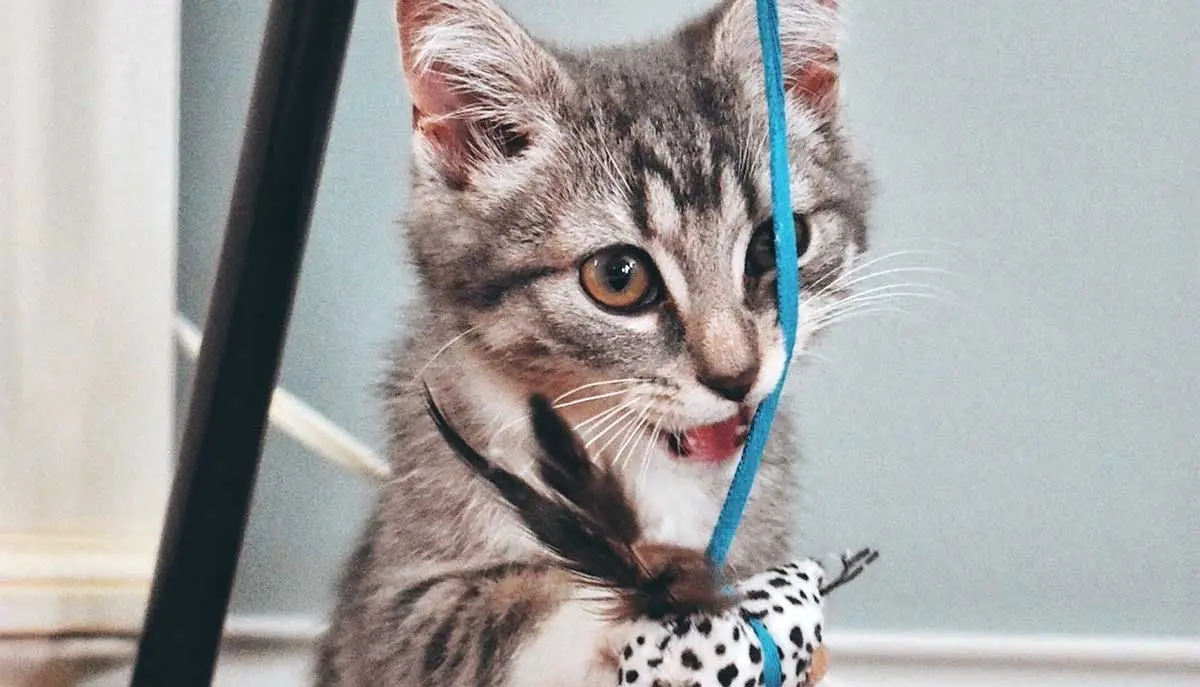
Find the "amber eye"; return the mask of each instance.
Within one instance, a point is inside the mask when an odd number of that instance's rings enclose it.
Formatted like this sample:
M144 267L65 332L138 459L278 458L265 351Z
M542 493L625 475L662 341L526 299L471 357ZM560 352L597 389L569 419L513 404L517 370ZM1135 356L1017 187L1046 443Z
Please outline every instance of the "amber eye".
M621 313L632 313L650 306L659 300L661 290L659 276L649 256L639 249L631 246L615 246L601 251L586 259L580 267L580 283L585 292L602 307Z
M757 278L775 269L776 265L774 238L774 227L773 218L761 223L755 230L747 247L745 273L746 277ZM795 228L797 245L797 258L802 257L807 251L810 241L810 232L806 216L794 212L793 219Z

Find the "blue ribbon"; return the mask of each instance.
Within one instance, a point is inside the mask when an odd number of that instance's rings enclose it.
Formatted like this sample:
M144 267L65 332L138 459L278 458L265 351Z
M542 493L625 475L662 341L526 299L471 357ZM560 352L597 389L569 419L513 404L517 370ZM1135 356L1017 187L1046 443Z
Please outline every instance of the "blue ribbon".
M764 67L769 130L771 194L775 235L777 303L778 316L784 340L784 367L777 387L760 405L752 421L745 447L715 527L707 553L717 570L723 568L740 522L759 467L789 368L798 329L800 278L790 191L788 145L782 60L776 0L756 0L757 20ZM780 687L782 679L778 650L772 638L760 621L753 619L750 623L764 648L764 672L767 687Z
M771 187L776 259L778 317L783 334L785 355L783 372L776 388L760 405L752 421L744 450L708 547L709 558L719 567L723 567L742 515L758 469L787 375L797 335L800 285L794 221L792 213L789 181L787 132L777 11L774 0L757 0L758 24L764 64L769 121Z

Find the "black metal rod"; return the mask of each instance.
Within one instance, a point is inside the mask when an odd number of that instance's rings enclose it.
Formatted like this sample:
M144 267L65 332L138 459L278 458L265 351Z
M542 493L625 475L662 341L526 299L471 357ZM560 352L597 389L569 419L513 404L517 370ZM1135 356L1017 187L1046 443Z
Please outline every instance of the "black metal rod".
M211 682L256 477L271 394L276 380L356 4L355 0L272 0L221 255L209 310L150 598L131 684L135 687L205 687Z

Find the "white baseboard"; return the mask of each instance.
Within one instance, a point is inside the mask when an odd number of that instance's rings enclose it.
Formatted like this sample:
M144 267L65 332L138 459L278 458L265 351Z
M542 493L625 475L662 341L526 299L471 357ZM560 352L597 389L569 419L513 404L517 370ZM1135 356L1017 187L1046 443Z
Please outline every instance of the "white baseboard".
M57 534L22 534L0 533L0 638L96 635L107 636L134 636L140 628L152 578L156 540L149 535L123 536L101 532L68 536Z
M826 639L834 661L824 687L998 687L1002 686L1089 687L1200 687L1200 638L1098 637L987 634L830 632ZM226 630L232 646L269 642L295 653L297 676L307 675L310 647L320 637L324 625L311 619L291 617L243 616L231 618Z
M826 640L832 652L832 668L822 687L1200 687L1200 638L1146 638L895 633L830 633ZM271 616L239 616L228 619L226 639L215 684L219 687L292 687L310 683L313 648L323 629L322 624L307 618ZM80 684L90 687L116 687L127 683L128 666L113 669ZM128 640L120 645L128 663L135 645ZM104 655L111 657L115 650L112 641L103 644ZM0 641L0 660L6 654Z

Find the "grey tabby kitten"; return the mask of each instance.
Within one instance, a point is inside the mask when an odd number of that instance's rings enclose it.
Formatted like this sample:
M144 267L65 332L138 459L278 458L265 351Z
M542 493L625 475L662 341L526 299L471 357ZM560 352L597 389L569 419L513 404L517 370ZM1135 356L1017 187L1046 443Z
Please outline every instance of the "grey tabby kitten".
M425 380L463 436L499 464L536 482L527 413L530 394L546 395L583 437L593 458L613 465L652 541L703 550L714 525L753 410L776 385L785 362L775 308L765 99L753 0L730 0L661 40L582 52L567 52L535 41L491 0L398 0L397 13L404 69L413 101L414 157L407 236L422 292L386 385L394 479L386 485L344 582L341 598L319 660L317 684L327 687L612 685L618 628L604 617L605 599L582 587L523 531L510 511L454 457L426 414L420 381ZM830 0L778 0L787 85L793 199L804 285L800 351L845 296L846 272L865 247L869 176L844 136L837 97L836 10ZM789 558L797 492L786 419L780 419L730 559L735 572L748 574Z

